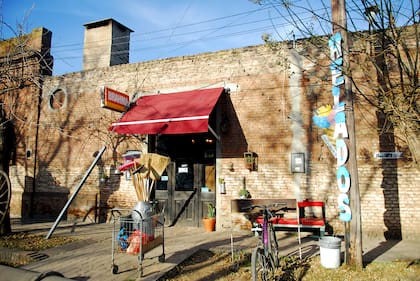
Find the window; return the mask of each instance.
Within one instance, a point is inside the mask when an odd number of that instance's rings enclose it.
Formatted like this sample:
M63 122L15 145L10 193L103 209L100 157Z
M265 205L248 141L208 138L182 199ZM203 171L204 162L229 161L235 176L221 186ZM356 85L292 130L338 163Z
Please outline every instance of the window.
M58 110L64 107L67 101L67 95L64 90L60 89L56 89L49 97L49 105L50 109L54 110Z

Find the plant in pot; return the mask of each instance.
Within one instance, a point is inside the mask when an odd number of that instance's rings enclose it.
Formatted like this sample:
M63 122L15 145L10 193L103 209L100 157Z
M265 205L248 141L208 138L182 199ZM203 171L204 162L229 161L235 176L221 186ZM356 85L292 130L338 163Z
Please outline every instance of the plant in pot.
M215 219L216 210L215 206L211 203L210 202L207 206L207 215L203 220L203 224L206 231L209 232L215 231L216 217Z
M239 191L239 194L238 194L241 200L242 199L246 199L250 198L250 193L247 189L243 188Z

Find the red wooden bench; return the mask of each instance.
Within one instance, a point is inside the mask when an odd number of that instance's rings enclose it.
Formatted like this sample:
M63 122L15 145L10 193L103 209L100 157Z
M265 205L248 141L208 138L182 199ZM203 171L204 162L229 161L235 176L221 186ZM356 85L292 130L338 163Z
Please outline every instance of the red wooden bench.
M320 237L324 236L326 224L325 211L325 206L324 202L320 201L305 200L300 202L296 202L296 199L268 198L263 199L234 199L231 203L232 212L247 212L247 218L254 222L261 224L262 222L262 217L260 217L255 212L256 210L250 213L249 206L254 205L266 205L275 203L279 203L283 205L285 209L285 211L273 218L272 221L276 231L291 229L293 228L298 229L299 226L301 230L319 230ZM316 210L317 217L309 213L311 210Z
M324 236L326 223L325 214L325 206L324 202L320 201L314 201L304 200L306 201L297 202L297 208L287 207L286 211L272 218L270 221L273 225L275 230L279 231L290 228L296 228L296 230L299 226L301 230L311 229L315 229L319 230L320 237ZM320 208L317 212L321 214L321 216L308 215L307 209ZM262 216L257 217L255 222L258 224L262 224L263 221Z

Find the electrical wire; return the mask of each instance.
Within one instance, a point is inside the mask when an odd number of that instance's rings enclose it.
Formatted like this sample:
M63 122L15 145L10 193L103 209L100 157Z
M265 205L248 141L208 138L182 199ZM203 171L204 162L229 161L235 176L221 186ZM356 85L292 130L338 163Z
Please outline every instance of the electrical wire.
M203 28L202 26L207 23L216 23L222 20L248 16L255 13L268 10L270 7L263 7L258 9L217 18L205 20L189 24L180 25L171 29L167 28L155 31L151 31L142 33L133 37L131 44L138 41L145 42L153 42L147 47L134 48L129 55L135 55L140 51L149 50L168 49L167 44L158 42L163 40L167 41L170 38L180 37L190 35L206 33L197 39L185 39L171 45L173 48L176 44L176 50L194 43L200 43L221 38L231 38L248 34L254 34L258 32L272 31L272 24L259 27L248 27L259 23L263 23L267 21L271 21L274 19L254 20L256 19L244 21L238 23L237 20L232 20L231 23L221 25L211 28ZM52 49L56 60L64 61L69 60L82 59L83 44L72 43L70 44L53 46ZM170 35L158 35L161 33L169 30L173 30ZM156 36L148 38L137 39L137 38L155 34L160 36ZM198 29L182 32L183 29L185 30L192 27L198 27ZM214 35L216 32L226 30L225 33L218 35ZM287 23L277 24L278 28L286 26ZM63 55L70 53L78 53L81 55ZM228 30L239 27L239 30ZM181 30L181 32L174 32L178 30ZM113 55L118 55L118 53L113 53ZM280 17L276 17L275 19L280 19Z
M282 31L289 29L293 30L293 34L297 39L309 36L292 27L298 21L300 26L309 26L313 28L307 31L324 35L329 31L325 28L330 22L328 10L329 6L322 1L321 8L315 9L308 0L291 2L289 9L284 9L280 1L270 1L256 9L230 15L185 24L181 24L188 8L184 12L182 17L175 26L131 35L129 56L137 61L159 59L163 57L169 57L183 54L180 49L195 45L202 44L224 38L232 41L245 35L253 36L273 33L277 36L272 40L288 40L287 35L292 33ZM53 44L51 51L56 61L60 61L72 67L75 61L81 61L83 56L83 50L89 50L81 43ZM366 25L366 21L356 1L350 1L347 5L347 13L352 15L352 27ZM201 51L198 47L196 53L219 50L227 46L218 47L216 43ZM126 55L128 51L113 51L112 55ZM259 13L270 13L276 11L276 16L263 16ZM292 14L287 14L287 10L294 9ZM119 37L114 40L126 39L130 38ZM234 48L243 46L233 44ZM154 51L150 54L144 53L148 51ZM103 40L97 40L98 45ZM252 41L256 42L255 37Z

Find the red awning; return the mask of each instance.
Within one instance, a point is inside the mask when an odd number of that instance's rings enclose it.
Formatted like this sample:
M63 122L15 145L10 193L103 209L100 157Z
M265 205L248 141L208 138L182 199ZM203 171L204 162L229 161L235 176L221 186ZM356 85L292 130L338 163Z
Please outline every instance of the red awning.
M136 102L123 116L119 121L112 124L110 129L117 133L128 134L174 134L195 133L208 132L208 123L209 117L224 88L212 88L166 94L160 94L140 97Z

